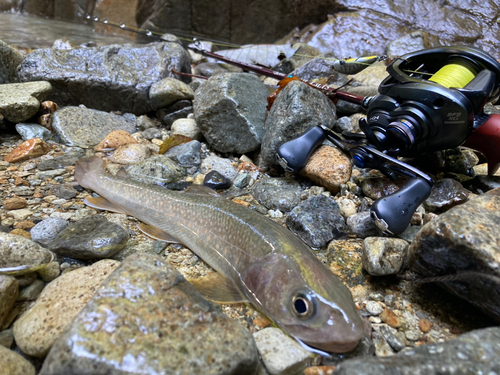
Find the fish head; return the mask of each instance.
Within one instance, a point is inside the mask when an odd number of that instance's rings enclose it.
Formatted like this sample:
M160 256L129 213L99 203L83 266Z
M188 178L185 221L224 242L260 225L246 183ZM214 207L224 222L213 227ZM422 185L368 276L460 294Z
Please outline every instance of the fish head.
M281 328L303 345L331 353L341 353L353 350L364 335L365 326L357 311L350 292L340 279L335 275L312 254L312 258L300 259L280 254L272 254L261 261L254 264L244 274L244 283L250 290L250 300Z

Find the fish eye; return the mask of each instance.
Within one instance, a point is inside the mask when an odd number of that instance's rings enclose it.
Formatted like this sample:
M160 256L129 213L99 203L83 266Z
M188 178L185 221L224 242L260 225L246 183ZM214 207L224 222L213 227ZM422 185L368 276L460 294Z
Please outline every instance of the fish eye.
M314 302L310 295L302 292L298 292L293 298L292 301L292 312L300 319L306 319L310 317L314 314L315 310Z

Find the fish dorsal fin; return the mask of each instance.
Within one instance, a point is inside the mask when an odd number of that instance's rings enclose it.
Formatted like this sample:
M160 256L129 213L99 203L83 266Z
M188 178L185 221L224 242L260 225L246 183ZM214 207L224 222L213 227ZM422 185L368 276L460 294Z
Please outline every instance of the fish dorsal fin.
M214 190L206 186L202 185L190 185L185 191L185 193L192 194L194 194L204 196L209 196L220 197L220 195Z
M206 299L218 303L240 303L249 302L248 300L230 279L217 272L215 272L209 275L195 279L188 279L187 281L191 283Z
M88 197L84 199L84 203L89 206L96 209L105 210L122 214L127 214L124 210L113 203L102 197Z
M158 240L171 243L179 243L179 241L165 232L158 228L144 223L138 223L137 226L139 230L150 237L151 237Z

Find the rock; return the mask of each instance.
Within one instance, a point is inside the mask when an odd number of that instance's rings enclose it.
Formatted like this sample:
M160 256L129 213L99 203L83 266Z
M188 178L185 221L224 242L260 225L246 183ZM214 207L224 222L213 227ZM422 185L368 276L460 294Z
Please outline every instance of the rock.
M394 351L381 333L376 331L372 333L372 336L375 347L375 355L377 358L381 358L390 356L394 355Z
M162 123L167 127L165 128L171 128L171 127L175 121L186 118L190 115L193 114L193 106L187 106L168 113L160 117L162 119ZM158 111L158 113L159 113L163 111ZM178 102L173 105L180 103Z
M399 328L402 325L400 320L398 317L393 311L386 307L382 313L379 316L382 321L386 323L391 327L395 328Z
M365 308L367 312L371 315L380 315L383 311L384 309L381 304L377 301L367 301L365 305Z
M460 373L465 369L471 369L476 373L488 373L496 371L499 365L500 343L500 328L494 327L466 333L446 343L430 344L420 346L391 357L383 358L373 357L348 360L339 365L334 374L337 375L358 374L368 375L389 374L413 375L434 374L450 375Z
M0 346L2 346L6 348L11 348L14 341L13 333L13 329L11 328L0 331Z
M351 178L352 165L351 161L345 154L335 147L323 145L311 155L311 156L305 167L299 172L319 185L324 186L334 194L340 191L341 184L345 184Z
M444 163L445 163L444 167L446 171L453 173L465 175L473 177L475 175L474 171L474 167L479 164L479 158L473 150L467 148L459 147L453 149L445 150L443 151Z
M261 156L264 162L270 165L278 165L275 155L280 145L286 142L294 139L301 135L305 130L312 126L321 125L332 128L336 121L335 106L323 93L315 89L300 81L292 81L280 92L268 114L265 124L266 131L262 140Z
M269 327L254 333L254 338L260 355L269 374L275 375L294 374L303 371L311 362L314 355L310 352L303 348L294 340L282 332L279 328Z
M201 162L201 144L198 140L193 140L193 141L176 146L173 147L163 154L176 162L181 166L187 168L200 166Z
M68 200L74 198L78 193L73 186L74 185L68 184L62 184L60 185L52 185L50 189L51 193L52 193L58 198L64 199Z
M339 118L334 126L333 130L339 133L346 132L358 133L361 131L359 125L359 120L363 118L366 119L366 115L359 113L348 116L344 116Z
M431 212L440 213L446 211L455 206L467 202L472 193L463 187L460 183L452 179L447 178L436 181L431 190L430 196L424 201L423 205L426 210Z
M150 128L155 128L159 126L160 125L158 120L157 119L153 119L145 115L142 115L137 117L136 121L137 127L138 129L143 131Z
M220 189L226 189L230 188L232 184L231 181L216 171L210 171L205 177L203 183L203 185L215 190Z
M289 229L303 240L309 247L318 248L325 246L331 240L347 236L347 229L344 218L341 216L338 204L332 199L321 194L309 198L294 208L287 217L286 222Z
M12 47L6 43L0 40L0 84L11 83L17 82L17 77L16 72L18 65L24 60L24 55L16 49Z
M421 50L437 45L437 40L427 33L422 31L416 31L409 34L404 35L399 38L394 40L387 45L386 50L386 55L391 59L399 57L408 53ZM432 43L428 40L431 39Z
M14 277L0 274L0 328L2 328L6 320L18 297L19 293L19 283Z
M19 236L6 233L0 232L0 268L7 268L12 269L12 274L20 275L36 271L44 268L47 264L53 260L54 255L48 250L36 243L24 237Z
M150 157L152 150L148 144L132 143L120 146L116 149L109 159L111 161L118 164L133 165L139 162L143 162Z
M239 189L242 189L249 185L251 178L249 174L250 173L244 172L243 173L239 173L233 182L233 186L234 186Z
M398 180L394 181L384 177L376 177L374 178L367 178L362 180L360 185L364 194L369 197L375 200L384 197L397 191L409 180L407 178L399 177Z
M87 303L94 294L97 288L113 271L119 265L118 261L106 259L98 262L88 267L83 267L73 271L65 273L61 276L47 285L33 306L14 323L14 336L17 344L24 353L37 357L44 357L61 333Z
M53 136L52 132L46 128L37 124L19 123L15 126L16 130L21 136L24 140L28 140L34 138L39 138L45 141L50 140Z
M47 247L59 255L68 256L77 259L92 259L107 258L124 248L129 238L128 231L119 225L108 221L103 215L93 215L71 224L57 234L54 240L47 244Z
M36 114L40 106L40 102L42 101L50 94L52 87L50 83L45 81L40 80L39 82L33 82L4 84L0 85L0 115L12 122L17 123L22 122L27 120Z
M17 73L20 81L48 80L55 88L50 98L61 106L84 105L90 108L105 111L117 110L131 112L138 115L144 114L152 110L149 98L149 89L152 84L166 77L173 77L172 68L181 72L190 72L189 58L187 52L179 45L175 43L153 43L144 45L112 45L103 47L83 48L68 50L38 49L27 55L19 67Z
M0 346L0 367L5 374L12 375L35 375L36 373L34 366L27 360L21 355L5 347Z
M365 238L362 255L363 267L370 275L377 276L382 276L396 274L400 272L406 265L407 261L409 244L404 240L396 238L373 237Z
M69 147L66 153L62 155L54 157L53 159L46 159L41 161L37 166L38 170L43 171L52 170L63 169L68 166L73 166L77 160L85 156L85 152L82 148L76 147Z
M410 246L410 268L425 277L438 276L459 275L464 272L463 278L438 284L445 289L477 306L490 315L500 320L500 274L498 263L500 256L497 233L500 220L500 189L494 189L461 205L452 208L424 226L420 231Z
M195 67L194 74L203 76L209 78L216 74L228 73L229 71L223 65L219 63L208 62L206 63L201 63L199 64Z
M149 90L149 96L153 110L157 110L165 107L179 100L192 100L194 97L194 92L187 84L177 79L167 77L152 84Z
M21 162L26 160L44 155L50 151L50 146L46 142L39 138L33 138L24 142L5 156L4 160L10 163L16 163Z
M253 187L252 194L257 201L268 209L278 209L284 212L289 212L300 203L300 194L302 190L299 183L296 180L283 178L268 178L263 180L259 180Z
M194 101L194 114L195 120L208 144L217 151L225 153L234 152L242 154L256 149L260 146L264 132L264 123L266 116L267 97L270 93L265 86L256 76L242 73L231 73L213 76L197 89Z
M354 234L359 238L364 238L372 236L376 236L380 234L379 230L372 219L369 211L364 211L348 217L346 221L347 226L350 232Z
M405 342L406 342L404 333L397 330L385 324L380 324L380 331L386 341L391 347L394 351L398 352L405 348Z
M99 144L111 132L115 130L123 130L129 133L135 133L135 123L122 116L86 108L78 107L66 107L52 114L52 127L62 143L69 146L77 146L83 148L93 147Z
M37 279L31 284L21 289L19 294L18 301L31 301L36 300L42 291L45 285L45 282L41 280Z
M33 215L33 212L31 210L27 209L19 209L17 210L12 210L7 213L7 215L13 217L15 221L22 221Z
M19 197L12 197L3 201L3 205L4 209L9 210L13 210L25 208L27 206L27 202L25 198Z
M194 140L201 140L202 136L201 130L194 119L189 119L179 119L173 122L171 126L171 135L178 134L183 135L188 137Z
M154 185L171 183L179 181L183 177L185 176L185 169L181 167L171 159L164 155L154 155L148 159L128 167L127 172L130 177L138 181Z
M214 304L207 301L172 267L160 260L157 256L149 254L136 254L127 258L104 283L89 302L53 346L45 361L40 374L44 375L70 373L111 373L122 374L129 373L131 366L136 373L216 374L253 374L258 364L258 356L254 341L248 330L223 314ZM130 286L124 294L123 284Z
M238 175L238 170L232 165L230 160L225 158L218 157L214 155L211 155L203 159L201 166L201 173L206 174L211 171L215 170L230 180L232 180Z
M124 130L114 130L107 135L99 144L93 148L97 151L108 151L116 149L121 146L129 144L135 144L139 142L136 139L130 135L130 133Z

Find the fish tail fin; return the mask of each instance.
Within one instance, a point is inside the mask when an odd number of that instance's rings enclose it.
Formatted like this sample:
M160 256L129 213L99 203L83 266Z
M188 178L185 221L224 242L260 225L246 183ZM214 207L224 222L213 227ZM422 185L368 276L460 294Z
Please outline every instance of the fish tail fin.
M93 157L81 159L76 162L74 174L75 178L80 185L85 188L92 188L92 181L95 176L105 173L104 162L100 157L94 156Z

